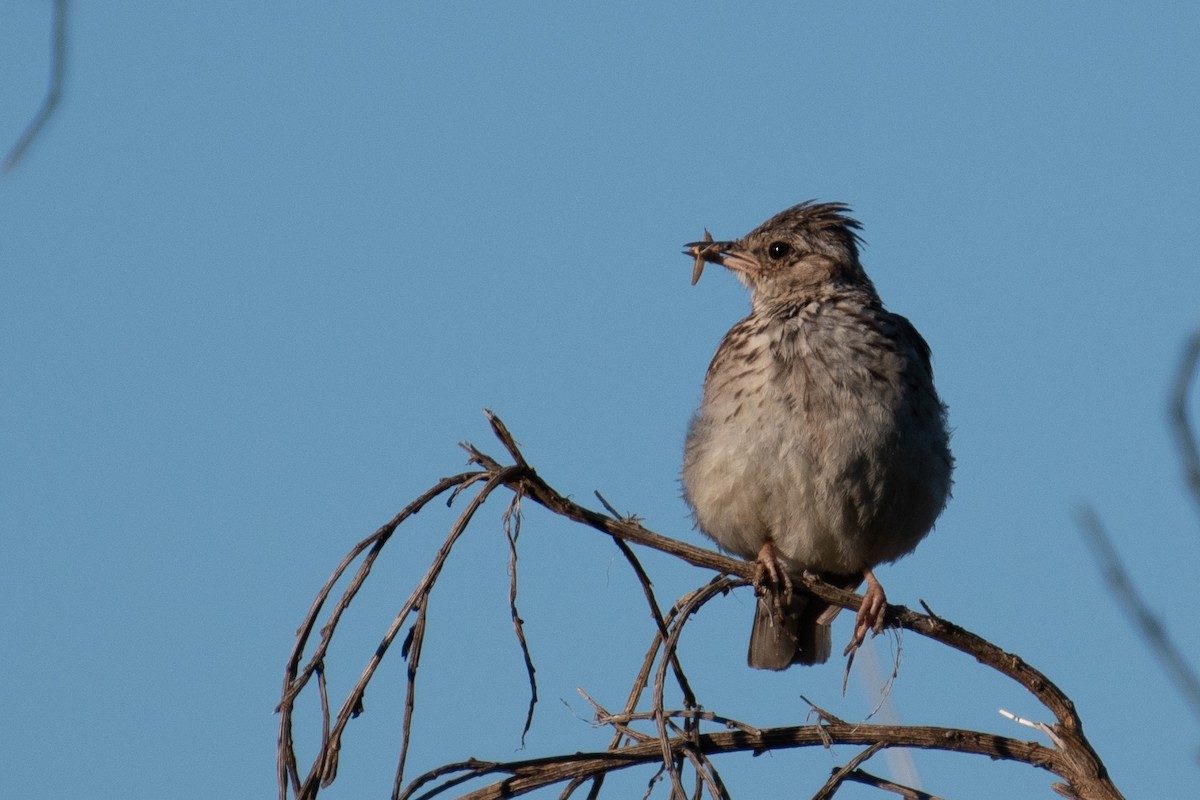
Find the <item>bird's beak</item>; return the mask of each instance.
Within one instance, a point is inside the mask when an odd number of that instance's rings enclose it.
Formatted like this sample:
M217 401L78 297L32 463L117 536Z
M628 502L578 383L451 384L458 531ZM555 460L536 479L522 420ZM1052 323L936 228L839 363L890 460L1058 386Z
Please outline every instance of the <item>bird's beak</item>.
M695 285L701 277L705 263L718 264L735 271L749 272L757 268L757 262L745 252L740 243L732 241L714 241L710 233L705 229L705 236L703 240L686 244L683 254L693 257L694 263L691 284Z

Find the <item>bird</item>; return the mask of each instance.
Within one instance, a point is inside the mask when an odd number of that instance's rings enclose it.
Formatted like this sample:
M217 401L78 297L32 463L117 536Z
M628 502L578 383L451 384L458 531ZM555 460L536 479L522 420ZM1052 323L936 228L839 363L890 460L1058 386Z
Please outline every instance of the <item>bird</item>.
M716 242L706 228L703 239L684 246L693 260L693 285L709 263L728 269L749 289L751 312L726 333L707 368L701 402L688 424L682 471L683 494L698 529L725 551L755 562L756 607L747 660L752 668L775 670L827 662L832 650L831 624L840 608L791 590L794 579L809 574L848 590L867 584L846 654L852 657L869 632L881 633L888 601L873 568L906 556L928 534L950 498L953 467L946 408L934 386L930 347L909 320L886 309L860 261L861 227L846 204L809 200L780 212L738 240Z

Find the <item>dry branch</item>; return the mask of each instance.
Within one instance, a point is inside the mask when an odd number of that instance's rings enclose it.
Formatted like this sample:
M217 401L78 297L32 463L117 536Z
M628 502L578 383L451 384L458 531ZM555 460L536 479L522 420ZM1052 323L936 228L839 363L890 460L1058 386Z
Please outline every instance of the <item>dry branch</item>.
M723 754L845 744L866 746L866 750L830 778L815 796L831 797L845 781L854 781L914 797L932 797L869 775L857 767L880 749L900 747L963 753L1021 762L1054 773L1064 781L1053 786L1063 796L1085 800L1118 800L1121 796L1085 736L1071 700L1048 678L1013 654L938 616L889 604L886 625L907 629L969 655L1028 689L1053 715L1051 746L958 728L847 723L817 709L817 724L764 729L701 709L676 648L688 620L707 603L752 580L755 565L657 534L632 517L601 513L578 504L548 485L526 460L504 423L488 412L493 431L515 463L506 466L471 445L463 445L477 469L439 481L388 523L353 548L321 591L300 628L286 671L281 700L278 769L280 798L313 798L334 779L345 725L361 710L363 693L399 630L411 619L415 622L401 652L409 663L401 747L392 796L403 800L435 797L490 777L494 782L460 796L470 798L512 797L560 783L564 799L588 784L588 798L598 796L608 773L640 766L654 770L649 785L666 780L671 798L689 797L684 778L692 773L691 797L729 798L713 759ZM530 682L529 724L537 694L535 671L516 606L520 502L530 500L559 515L609 535L639 581L654 623L650 644L622 710L612 715L590 699L599 722L614 729L606 750L503 762L467 761L444 764L406 783L404 777L426 607L443 565L483 502L501 487L513 495L503 518L509 545L510 610ZM377 556L401 524L435 498L448 493L451 501L470 487L478 488L400 610L335 717L325 696L325 658L344 612L366 579ZM664 613L633 546L649 547L716 574L713 579L683 597ZM293 741L293 706L316 674L323 715L320 751L302 778ZM844 608L857 609L861 597L806 575L795 587ZM305 667L300 666L319 617L336 586L359 558L362 562L327 618ZM665 705L669 682L682 694L684 708L672 710Z

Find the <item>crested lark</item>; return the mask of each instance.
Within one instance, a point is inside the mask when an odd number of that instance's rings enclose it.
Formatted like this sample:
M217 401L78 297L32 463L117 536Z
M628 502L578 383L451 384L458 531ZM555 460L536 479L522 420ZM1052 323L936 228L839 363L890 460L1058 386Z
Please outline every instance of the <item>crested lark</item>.
M708 369L701 404L689 426L683 470L685 496L700 530L730 552L759 562L758 598L748 657L751 667L780 670L794 664L824 663L831 652L830 624L839 609L791 592L791 577L811 571L832 584L854 589L865 579L868 585L847 653L860 646L868 630L881 631L887 598L871 569L909 554L929 531L949 498L952 467L945 408L934 389L929 346L907 319L886 310L859 261L859 227L844 205L807 202L782 212L737 241L713 241L710 234L684 251L695 258L694 284L707 261L731 269L750 290L752 311L725 335Z

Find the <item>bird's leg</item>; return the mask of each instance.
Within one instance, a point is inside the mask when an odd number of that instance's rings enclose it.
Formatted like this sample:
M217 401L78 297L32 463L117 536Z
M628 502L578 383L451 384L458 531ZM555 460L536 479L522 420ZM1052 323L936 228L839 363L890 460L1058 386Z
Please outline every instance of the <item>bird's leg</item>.
M882 586L869 567L862 572L867 584L863 599L856 617L855 626L851 641L846 648L843 655L850 655L861 646L865 640L868 630L877 635L882 632L887 604L886 596Z
M779 560L771 539L767 538L757 554L753 584L756 596L770 595L770 602L776 616L782 618L784 606L792 600L793 584L787 571Z

